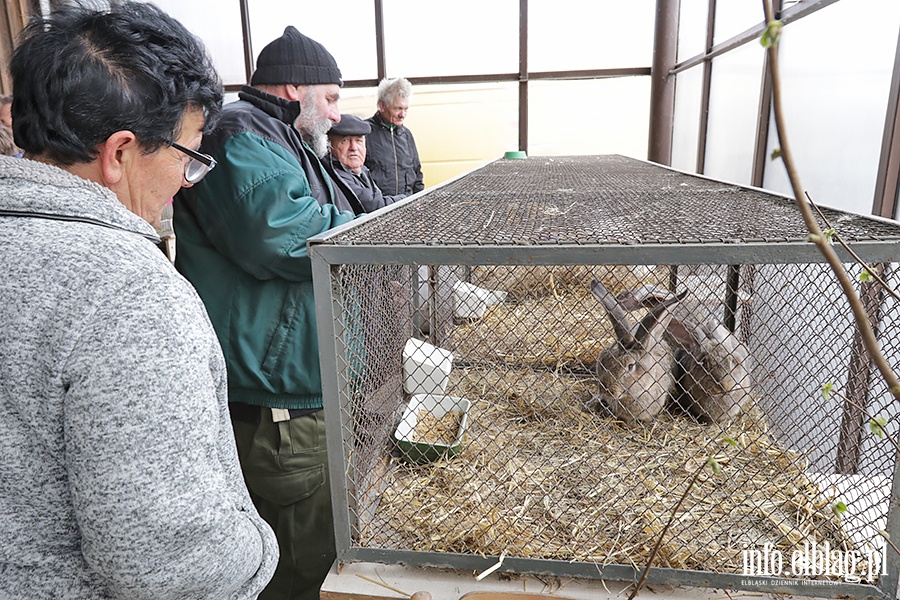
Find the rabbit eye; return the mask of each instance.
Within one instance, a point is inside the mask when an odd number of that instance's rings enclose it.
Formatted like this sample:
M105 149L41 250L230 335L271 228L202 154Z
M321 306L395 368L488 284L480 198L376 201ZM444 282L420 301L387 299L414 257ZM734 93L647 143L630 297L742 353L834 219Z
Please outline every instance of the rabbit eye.
M631 362L627 364L626 368L627 372L631 373L635 371L637 366L637 362Z

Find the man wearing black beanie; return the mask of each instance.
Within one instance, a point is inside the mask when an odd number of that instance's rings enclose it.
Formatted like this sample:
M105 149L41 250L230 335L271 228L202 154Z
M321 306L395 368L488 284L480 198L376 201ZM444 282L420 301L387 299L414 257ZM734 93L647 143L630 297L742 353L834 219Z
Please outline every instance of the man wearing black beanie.
M319 160L327 151L327 130L341 119L338 104L343 79L333 56L320 44L290 27L261 51L249 86L244 86L237 101L225 106L217 130L204 137L200 151L212 155L219 164L200 184L184 189L175 202L176 266L194 285L204 302L224 350L228 371L228 391L231 415L244 477L258 511L276 532L282 556L274 577L260 599L317 600L320 586L335 557L311 268L305 247L308 238L349 221L364 211L352 191Z

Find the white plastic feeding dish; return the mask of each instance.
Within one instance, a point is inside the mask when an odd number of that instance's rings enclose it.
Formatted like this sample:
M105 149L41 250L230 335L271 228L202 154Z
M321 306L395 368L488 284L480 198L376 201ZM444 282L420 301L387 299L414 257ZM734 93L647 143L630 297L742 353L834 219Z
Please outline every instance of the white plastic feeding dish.
M461 319L478 319L482 317L488 307L504 301L508 292L488 290L462 281L457 281L453 286L453 298L454 316Z
M471 404L469 400L458 397L428 394L413 395L404 410L402 418L394 434L402 458L406 461L419 464L436 461L442 458L451 458L460 451L467 422L468 414ZM456 413L459 419L452 438L443 441L429 439L440 431L419 430L418 424L424 413L428 413L437 420L442 420L449 413Z
M404 390L410 394L444 394L447 387L452 366L453 355L450 351L434 346L424 341L412 338L406 342L403 352L404 382Z

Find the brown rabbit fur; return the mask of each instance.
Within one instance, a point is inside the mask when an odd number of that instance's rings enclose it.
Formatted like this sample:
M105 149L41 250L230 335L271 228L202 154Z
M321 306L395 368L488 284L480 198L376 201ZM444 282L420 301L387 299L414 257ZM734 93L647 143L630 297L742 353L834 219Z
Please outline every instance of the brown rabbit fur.
M636 325L632 326L621 306L599 281L593 280L591 286L593 294L600 300L610 317L616 336L616 341L599 354L596 364L596 371L599 382L599 400L607 405L616 417L627 423L651 420L662 411L675 386L675 358L671 347L665 339L665 333L672 316L670 308L679 301L678 297L659 303Z
M647 307L669 306L670 315L663 339L674 354L674 388L671 395L678 405L702 422L719 422L735 418L750 399L750 357L746 348L733 333L712 318L704 317L697 299L684 292L678 296L651 284L627 291L603 303L605 307L614 305L620 316L610 318L623 320L625 310ZM676 297L681 301L673 302Z

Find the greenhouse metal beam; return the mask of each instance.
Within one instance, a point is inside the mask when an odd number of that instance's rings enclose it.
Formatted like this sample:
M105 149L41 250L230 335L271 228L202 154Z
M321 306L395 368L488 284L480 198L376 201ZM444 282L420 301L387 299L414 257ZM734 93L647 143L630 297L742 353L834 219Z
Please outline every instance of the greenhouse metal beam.
M653 55L651 70L650 110L648 160L667 166L671 164L672 136L674 127L675 77L672 73L677 57L678 33L678 24L680 8L680 0L657 0Z
M38 2L31 0L6 0L4 8L0 13L0 59L0 93L12 93L12 81L7 68L14 49L15 43L19 33L26 23L29 14L35 14L41 9Z
M758 40L766 28L761 18L760 23L737 35L715 46L710 50L685 60L675 65L671 72L677 73L698 65L705 60L709 60L754 40ZM840 0L808 0L799 4L794 5L784 10L780 16L780 20L786 24L800 19L839 1Z
M751 175L751 185L762 188L766 169L769 160L767 154L773 95L773 78L769 66L769 54L764 52L761 86L759 97L759 103L757 115L757 125L753 158L753 165ZM783 5L783 0L774 0L773 7L776 15L780 15Z
M374 8L375 12L374 16L375 26L376 56L377 80L380 81L386 76L386 57L384 37L384 27L383 4L383 0L374 0Z
M519 5L519 73L518 96L518 150L528 153L528 117L529 113L528 96L529 87L528 82L528 0L520 0Z
M240 0L240 10L242 31L243 43L244 61L246 81L249 82L253 72L253 58L251 34L249 20L249 11L248 0Z
M712 60L704 60L702 78L700 116L698 127L698 138L696 171L702 175L705 171L705 156L709 117L709 102L711 90L712 72ZM716 0L709 0L707 18L707 30L706 41L704 49L708 54L714 44Z
M877 174L872 213L883 217L892 218L896 217L898 199L898 188L900 188L900 39L898 39L898 46L895 54L894 67L888 101L881 152Z

